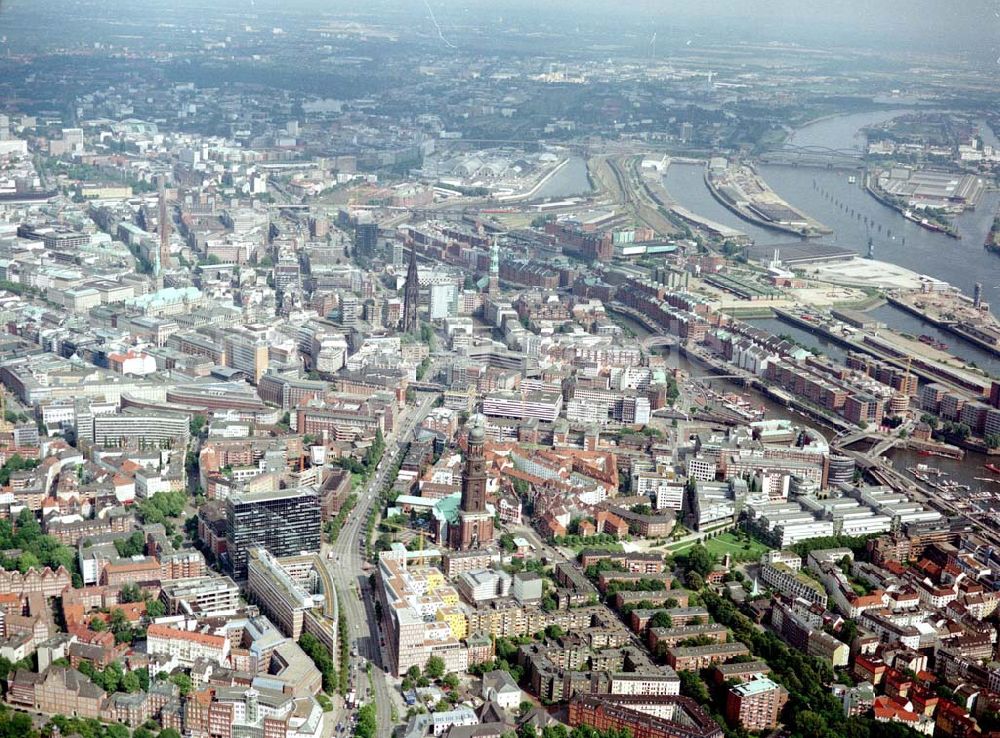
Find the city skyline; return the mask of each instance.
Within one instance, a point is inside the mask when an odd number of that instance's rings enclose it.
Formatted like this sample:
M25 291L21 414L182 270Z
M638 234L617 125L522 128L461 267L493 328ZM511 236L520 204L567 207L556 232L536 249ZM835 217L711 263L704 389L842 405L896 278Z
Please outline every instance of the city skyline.
M1000 737L1000 317L1000 85L1000 8L993 2L717 2L459 0L219 0L3 0L0 9L0 660L4 670L0 732L25 738L534 738L888 738Z

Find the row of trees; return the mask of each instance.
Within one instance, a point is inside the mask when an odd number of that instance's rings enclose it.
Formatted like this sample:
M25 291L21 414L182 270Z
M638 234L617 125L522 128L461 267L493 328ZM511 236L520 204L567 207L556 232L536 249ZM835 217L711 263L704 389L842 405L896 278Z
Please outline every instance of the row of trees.
M805 559L811 551L835 548L847 548L852 551L856 559L864 561L868 560L867 542L879 534L859 536L831 536L811 539L795 544L790 549Z
M602 547L615 546L619 545L619 540L616 536L606 533L599 533L590 536L574 535L557 536L553 539L556 545L569 547L588 546Z
M373 703L368 703L360 708L358 712L358 718L354 733L355 738L375 738L377 734L376 709Z
M90 661L80 661L79 671L89 678L97 685L110 694L116 692L134 693L141 691L148 691L150 682L149 672L146 668L133 670L126 673L118 662L112 662L102 670L97 668Z
M643 578L638 580L618 581L612 581L608 583L606 592L609 597L613 597L618 591L644 591L648 592L663 591L666 589L666 583L660 580Z
M622 606L619 611L623 618L628 618L631 613L635 610L640 610L655 609L661 607L651 600L642 600L635 603L627 603ZM663 602L662 609L672 609L678 607L679 603L677 599L672 597L667 599ZM694 607L698 601L698 594L694 594L689 597L689 604Z
M833 681L834 675L831 666L823 661L791 648L775 634L758 628L730 602L707 590L702 593L703 603L715 621L731 629L735 638L746 644L756 657L766 660L772 669L773 677L789 691L789 698L784 715L790 738L869 738L873 736L892 738L917 735L909 728L893 723L875 723L872 718L864 717L845 718L841 703L829 692L828 685Z
M61 565L71 572L77 572L77 560L73 550L62 544L56 539L43 533L40 525L33 512L26 508L19 513L15 525L8 519L0 519L0 549L5 551L16 550L20 552L16 557L0 556L0 566L6 569L17 569L24 573L30 568L48 566L56 570ZM82 586L82 580L78 575L74 577L74 586Z
M337 459L334 463L350 472L361 476L366 479L376 468L385 450L385 442L381 429L377 429L375 437L372 443L366 451L362 461L349 456Z
M631 730L625 729L613 729L602 730L587 726L578 726L570 730L562 724L548 725L539 732L532 723L525 723L517 732L511 731L503 734L501 738L632 738Z
M328 650L316 637L309 633L303 633L298 642L303 651L310 657L322 675L322 687L325 692L332 693L338 688L338 676L331 656Z
M338 690L341 695L346 695L349 687L350 677L349 644L349 639L346 615L343 608L338 608L338 639L339 655ZM343 602L339 589L337 595L338 602Z
M348 515L355 505L357 501L357 494L351 493L346 499L334 519L326 524L326 531L330 544L336 542L339 533Z
M58 715L52 718L42 731L42 735L55 735L56 728L62 736L78 735L82 738L129 738L129 730L126 726L119 724L107 724L92 718L70 717ZM39 736L38 730L31 730L20 735L25 736ZM29 727L32 724L29 716L23 715ZM138 729L135 734L136 738L141 738ZM145 734L152 735L149 730L145 730Z
M372 443L366 451L363 462L367 474L371 474L377 466L380 461L385 450L385 444L384 437L380 428L378 428L374 439Z

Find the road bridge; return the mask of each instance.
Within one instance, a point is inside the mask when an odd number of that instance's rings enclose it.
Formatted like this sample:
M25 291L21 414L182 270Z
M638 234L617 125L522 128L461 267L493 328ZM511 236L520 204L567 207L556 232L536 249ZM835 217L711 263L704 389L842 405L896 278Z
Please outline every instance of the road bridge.
M860 429L852 432L845 432L831 440L831 447L843 452L856 443L868 440L873 441L874 445L863 454L871 458L878 458L897 445L901 439L896 436L888 436L873 430Z
M846 448L863 440L883 438L881 434L873 430L859 429L852 432L841 435L840 434L831 441L831 445L840 448Z
M642 348L648 351L654 348L673 347L679 345L679 340L675 337L664 335L651 335L644 339L641 343Z
M448 388L443 385L437 383L427 382L410 382L407 387L420 392L443 392Z
M864 155L856 149L838 149L821 146L796 146L787 144L781 148L763 153L757 158L764 163L823 167L858 168L864 165Z
M869 454L874 457L879 457L886 453L889 450L897 445L900 439L894 436L887 437L881 441L869 451Z

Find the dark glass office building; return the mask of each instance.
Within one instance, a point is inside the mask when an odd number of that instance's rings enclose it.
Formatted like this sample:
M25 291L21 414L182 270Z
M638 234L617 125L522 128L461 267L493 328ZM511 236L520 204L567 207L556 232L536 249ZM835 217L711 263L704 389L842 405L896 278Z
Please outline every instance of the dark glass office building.
M321 543L321 509L318 494L312 486L274 491L247 493L232 496L226 502L227 524L227 565L235 578L242 579L247 576L247 555L250 548L262 546L273 555L279 557L319 551Z

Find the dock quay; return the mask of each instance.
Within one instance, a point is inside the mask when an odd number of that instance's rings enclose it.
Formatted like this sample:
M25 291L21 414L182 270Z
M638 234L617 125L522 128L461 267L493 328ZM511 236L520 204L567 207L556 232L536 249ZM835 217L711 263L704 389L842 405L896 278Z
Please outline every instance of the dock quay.
M742 242L749 242L749 237L743 231L721 224L699 215L675 203L671 203L666 207L684 221L694 226L702 229L713 235L730 240Z
M870 334L862 333L860 341L852 340L831 331L824 326L804 320L793 312L780 308L771 308L778 319L822 337L850 350L862 352L905 370L909 359L910 371L926 382L937 382L948 385L963 392L981 396L989 392L987 385L971 381L962 375L946 368L928 361L917 355L909 355L893 347L886 342Z
M763 228L807 238L815 237L832 233L831 229L793 207L773 192L751 167L743 165L732 168L722 160L724 166L715 164L714 159L704 171L703 178L706 186L717 201L740 218ZM732 195L726 194L725 190L730 190Z
M902 300L890 294L885 299L892 305L961 339L996 356L1000 356L1000 345L984 340L969 332L960 324L954 321L939 319Z

